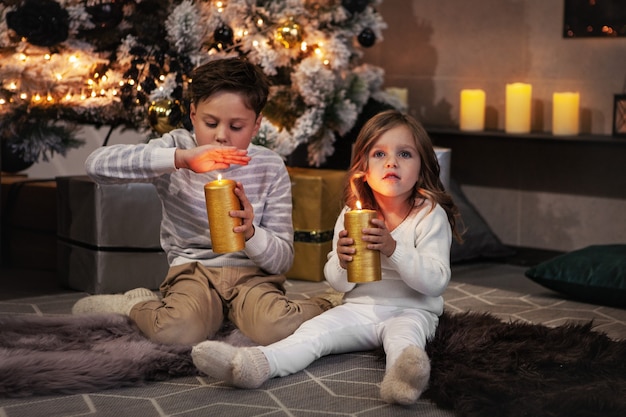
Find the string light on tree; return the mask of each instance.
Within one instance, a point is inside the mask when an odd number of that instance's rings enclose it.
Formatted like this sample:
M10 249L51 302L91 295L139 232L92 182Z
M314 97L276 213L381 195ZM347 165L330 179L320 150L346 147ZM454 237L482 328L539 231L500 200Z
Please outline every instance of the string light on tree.
M285 2L266 0L195 1L191 0L14 0L3 6L5 22L0 22L0 40L9 40L0 46L0 96L5 102L0 108L0 117L16 131L34 121L63 121L133 128L152 138L167 129L190 126L187 113L182 113L181 120L171 121L170 115L188 107L189 76L194 67L209 60L237 55L261 66L271 79L274 93L270 97L261 131L263 144L286 156L302 145L308 145L308 163L317 167L331 154L341 135L351 130L368 100L386 100L380 89L384 72L373 66L359 63L362 49L382 40L382 31L387 27L374 7L384 0L292 0ZM171 110L167 117L153 104L162 101L171 104L158 107Z

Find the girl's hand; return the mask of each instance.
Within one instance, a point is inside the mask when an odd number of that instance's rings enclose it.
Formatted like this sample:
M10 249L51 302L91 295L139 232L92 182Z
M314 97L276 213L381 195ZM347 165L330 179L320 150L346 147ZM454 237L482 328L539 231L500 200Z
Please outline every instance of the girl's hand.
M354 241L350 236L349 238L347 230L343 230L339 232L339 237L336 250L338 257L340 265L343 269L347 269L347 263L352 261L352 256L355 252L355 248L353 247Z
M255 229L253 224L254 214L253 208L244 191L242 183L237 182L234 191L235 195L240 199L242 210L233 210L228 213L232 217L238 217L242 219L242 225L238 226L232 230L236 233L243 233L246 241L250 239L255 234Z
M368 249L378 250L387 257L391 256L395 250L396 246L396 242L392 237L390 233L387 229L383 220L379 219L372 219L371 222L375 227L363 229L363 241L369 242L367 246Z
M190 149L176 149L175 154L175 164L176 168L184 168L189 169L197 173L207 172L213 170L226 169L232 164L243 165L247 165L251 158L247 155L247 151L233 147L228 147L212 145L205 145Z

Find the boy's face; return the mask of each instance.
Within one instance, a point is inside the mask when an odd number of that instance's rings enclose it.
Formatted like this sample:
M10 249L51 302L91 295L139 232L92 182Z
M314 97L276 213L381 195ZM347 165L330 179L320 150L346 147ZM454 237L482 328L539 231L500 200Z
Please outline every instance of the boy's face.
M256 117L255 112L246 106L243 97L239 94L231 92L219 92L200 102L197 106L190 104L190 116L198 145L205 145L209 144L227 146L233 146L239 149L247 149L252 139L258 131L263 116Z

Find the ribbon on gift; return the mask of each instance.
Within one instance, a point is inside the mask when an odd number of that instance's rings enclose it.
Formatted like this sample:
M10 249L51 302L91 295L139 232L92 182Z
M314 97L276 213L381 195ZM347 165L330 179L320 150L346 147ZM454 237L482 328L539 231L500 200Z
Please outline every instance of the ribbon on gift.
M328 230L320 231L315 230L311 231L294 231L294 242L313 243L323 243L332 240L333 236L333 230Z

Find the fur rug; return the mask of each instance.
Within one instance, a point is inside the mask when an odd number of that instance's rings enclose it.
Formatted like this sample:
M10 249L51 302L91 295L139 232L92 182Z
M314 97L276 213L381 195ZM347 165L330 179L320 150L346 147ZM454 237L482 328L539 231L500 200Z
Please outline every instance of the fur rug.
M442 316L436 334L427 347L432 366L430 386L424 395L443 408L454 409L457 415L463 417L495 416L504 417L536 416L549 417L626 416L626 340L615 341L593 330L591 324L562 326L555 328L517 322L507 323L487 314L468 313L451 315L446 313ZM0 317L0 397L20 397L33 395L70 394L143 384L147 382L198 374L191 360L189 346L168 346L151 342L143 337L128 318L116 315L36 317ZM235 345L246 345L246 339L234 339L230 336L221 338Z
M198 374L190 357L191 346L158 345L144 338L129 318L121 315L95 315L91 316L39 317L14 317L0 318L0 397L20 397L32 395L65 394L94 391L117 387L134 386L148 381L161 380L181 376Z
M488 416L513 417L531 416L552 417L626 417L626 340L614 341L602 333L594 332L591 323L580 325L566 325L555 328L519 322L503 322L493 316L485 314L466 313L454 315L443 314L434 339L426 346L431 362L430 389L424 394L440 407L454 409L459 416L468 417Z

